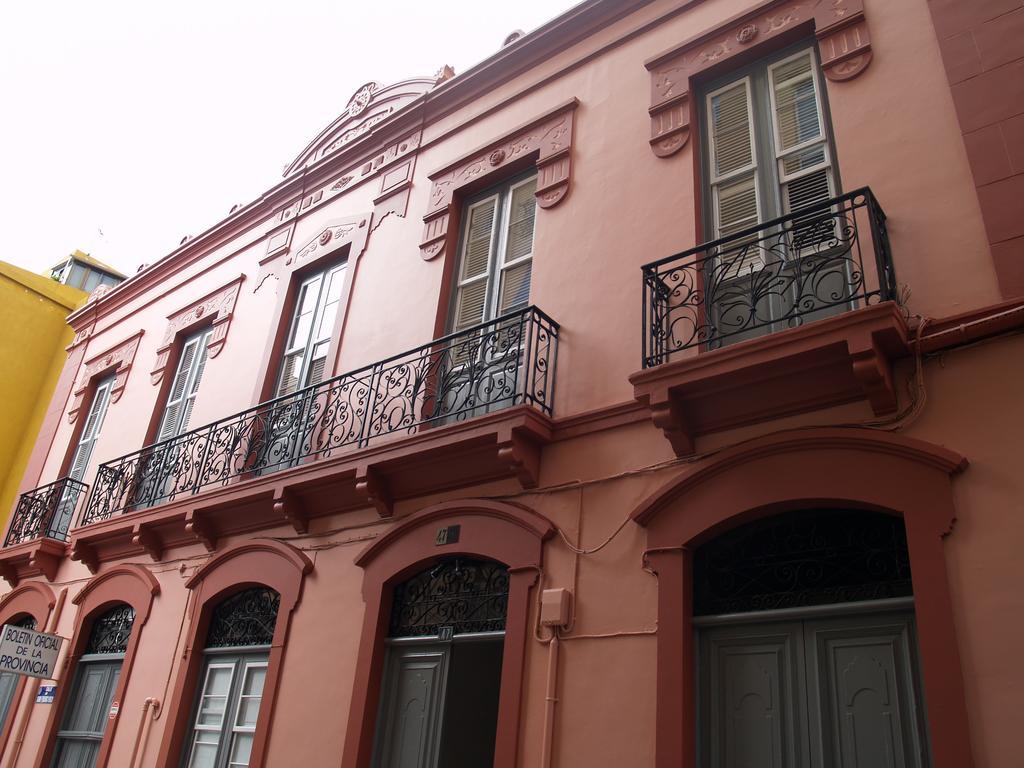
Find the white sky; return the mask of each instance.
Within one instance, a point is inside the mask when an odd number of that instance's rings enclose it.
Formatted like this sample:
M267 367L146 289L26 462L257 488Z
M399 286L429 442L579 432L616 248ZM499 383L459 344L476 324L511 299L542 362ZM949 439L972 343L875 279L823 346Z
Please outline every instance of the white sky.
M481 0L379 0L367 2L316 0L179 0L164 3L112 0L32 0L5 4L0 41L0 259L40 272L78 247L130 275L143 263L152 263L174 249L185 234L195 235L225 216L234 204L249 202L280 179L283 166L341 112L353 91L373 79L385 84L416 76L430 76L446 63L460 73L497 50L505 36L516 28L530 31L575 4L579 0L517 0L512 4Z

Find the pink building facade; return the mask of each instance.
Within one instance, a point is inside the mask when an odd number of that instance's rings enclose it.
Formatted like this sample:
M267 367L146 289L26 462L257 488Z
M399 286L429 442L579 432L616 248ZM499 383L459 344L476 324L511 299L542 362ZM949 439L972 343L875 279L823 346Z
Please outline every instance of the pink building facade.
M589 0L463 73L363 86L265 194L72 315L75 339L0 550L0 622L64 636L55 682L0 671L0 749L5 766L612 766L1017 766L1022 665L1013 661L1022 636L1020 435L1024 308L1024 50L1020 1L856 0Z

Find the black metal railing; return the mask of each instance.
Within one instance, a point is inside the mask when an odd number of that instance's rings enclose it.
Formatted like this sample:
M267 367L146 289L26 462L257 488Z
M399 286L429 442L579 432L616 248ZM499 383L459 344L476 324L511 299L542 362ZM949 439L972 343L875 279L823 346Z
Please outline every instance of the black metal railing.
M28 491L20 496L12 516L12 520L6 536L5 547L45 537L63 541L67 540L67 533L77 507L88 489L87 485L69 477L65 477L47 485Z
M254 477L284 469L311 458L324 458L348 446L363 446L383 435L414 432L423 425L453 422L519 404L529 404L551 415L559 326L538 309L531 307L432 341L414 349L270 401L100 465L80 525L86 525L125 511L147 507L242 477Z
M674 353L696 347L706 350L791 327L854 308L897 298L897 288L887 234L885 215L869 188L862 188L643 266L643 368L664 364Z

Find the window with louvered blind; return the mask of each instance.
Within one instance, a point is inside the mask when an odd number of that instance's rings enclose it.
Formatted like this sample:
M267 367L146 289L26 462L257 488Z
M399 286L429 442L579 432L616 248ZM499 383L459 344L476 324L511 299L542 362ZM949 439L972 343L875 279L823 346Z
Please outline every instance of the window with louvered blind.
M168 393L156 440L157 443L187 431L196 396L200 385L207 357L207 347L212 331L207 329L187 337L184 341L175 374Z
M327 357L344 281L346 264L342 262L304 278L300 284L279 374L276 396L283 396L324 380L327 370Z
M115 380L115 376L109 376L97 383L88 415L83 425L81 433L66 476L75 480L82 481L88 468L89 463L104 420L109 403L111 390Z
M838 194L829 142L816 54L813 48L805 47L754 65L718 84L706 93L704 103L707 144L705 164L714 239L728 237L763 222L830 199ZM813 222L795 228L796 247L810 238L821 237ZM747 272L760 267L753 252L741 271Z
M529 301L536 205L535 196L537 178L533 176L507 183L468 203L464 208L462 233L451 320L451 330L456 332L528 306Z

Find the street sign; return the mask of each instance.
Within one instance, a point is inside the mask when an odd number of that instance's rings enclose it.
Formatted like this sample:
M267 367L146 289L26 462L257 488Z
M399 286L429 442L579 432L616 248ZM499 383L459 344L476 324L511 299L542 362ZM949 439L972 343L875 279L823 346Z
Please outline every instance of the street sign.
M41 685L38 691L36 701L37 704L51 704L54 700L57 685Z
M0 673L5 671L43 679L56 679L55 672L57 659L63 638L56 635L38 632L11 625L3 625L0 629Z

